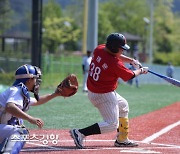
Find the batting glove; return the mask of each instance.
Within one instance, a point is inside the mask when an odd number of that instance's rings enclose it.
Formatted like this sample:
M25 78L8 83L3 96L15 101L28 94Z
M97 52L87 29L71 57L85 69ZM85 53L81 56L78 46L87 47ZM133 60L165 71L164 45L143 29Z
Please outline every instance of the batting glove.
M132 64L134 68L138 69L142 67L142 64L137 60L133 59L132 63L131 61L131 66Z
M147 74L149 69L148 67L142 67L141 70L141 74Z

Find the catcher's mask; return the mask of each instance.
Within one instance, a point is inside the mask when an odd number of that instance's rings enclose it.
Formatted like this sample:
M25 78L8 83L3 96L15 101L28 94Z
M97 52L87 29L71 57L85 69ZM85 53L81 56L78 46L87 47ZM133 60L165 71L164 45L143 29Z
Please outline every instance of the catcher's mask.
M126 40L125 36L119 33L113 33L109 35L106 40L106 46L110 51L114 53L118 53L120 47L121 48L125 50L127 50L131 48L126 44Z
M17 84L21 83L25 84L28 79L32 78L36 78L36 84L34 86L33 90L30 92L33 92L36 99L39 100L39 94L38 96L39 90L39 89L42 79L41 81L41 76L42 74L40 68L38 68L38 67L26 64L21 66L16 70L15 75L15 77L16 79L13 85L17 85Z

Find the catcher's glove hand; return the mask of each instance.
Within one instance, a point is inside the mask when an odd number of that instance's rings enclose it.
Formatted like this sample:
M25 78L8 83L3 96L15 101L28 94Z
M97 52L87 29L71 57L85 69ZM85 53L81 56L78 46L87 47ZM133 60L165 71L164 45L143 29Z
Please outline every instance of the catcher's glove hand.
M70 74L72 75L67 76L57 87L55 91L55 94L56 92L59 96L68 97L69 97L73 95L77 92L78 88L78 82L77 78L75 74Z

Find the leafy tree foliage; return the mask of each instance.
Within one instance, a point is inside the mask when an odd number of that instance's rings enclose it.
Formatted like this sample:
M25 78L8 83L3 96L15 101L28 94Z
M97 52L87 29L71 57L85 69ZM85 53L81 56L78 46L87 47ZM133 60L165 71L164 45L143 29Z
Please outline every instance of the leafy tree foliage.
M49 0L48 3L43 6L43 19L44 21L47 17L51 18L58 17L62 17L62 11L61 7L57 2L56 4L55 0Z
M58 17L50 18L49 17L45 19L44 24L45 31L43 36L44 38L45 43L47 46L50 52L54 52L56 49L58 45L63 44L69 41L77 41L77 36L79 35L80 31L79 29L75 29L73 26L73 20L67 17L57 18Z
M42 12L47 12L44 14L43 21L43 26L44 30L43 35L44 48L47 48L48 51L52 53L53 53L58 50L57 49L59 45L64 44L68 42L73 42L77 41L80 31L75 24L74 20L68 17L63 17L62 13L61 8L58 4L56 4L54 0L50 0L44 7L44 11Z
M71 0L71 1L70 5L66 5L68 6L63 10L63 14L65 17L69 17L74 19L75 23L78 27L82 29L83 27L83 19L84 13L83 15L84 11L84 0Z
M141 36L145 35L144 34L144 30L145 24L143 20L143 17L147 16L148 12L146 1L139 0L133 1L135 0L125 0L127 1L121 0L112 0L101 4L101 10L100 14L103 14L106 19L106 21L110 21L108 25L112 25L110 26L114 28L112 30L115 32L128 32L133 34L137 34ZM103 22L100 17L99 19L99 23ZM105 23L101 23L105 26L107 26L105 21ZM103 36L98 36L101 37L105 37ZM105 31L104 31L105 33L107 32Z
M154 63L167 65L169 61L170 62L172 63L172 65L176 66L180 66L180 55L178 51L176 51L171 53L161 52L155 52L154 57Z
M11 18L12 13L13 13L10 7L9 0L1 0L0 3L0 35L4 33L7 29L11 27L12 23Z
M172 43L174 51L176 51L180 52L180 27L179 29L180 23L180 14L178 15L173 16L175 17L175 21L173 27L171 39L172 39Z
M107 17L108 14L104 11L100 9L98 15L99 20L98 25L98 44L100 44L105 43L105 39L108 35L114 31L114 29L110 21Z
M154 28L154 39L156 47L154 51L154 61L155 63L166 64L170 61L171 61L173 65L180 65L179 53L180 51L180 42L179 44L180 36L180 31L179 27L180 23L179 14L174 14L171 10L172 8L173 0L165 0L167 1L161 0L157 0L159 1L155 1L155 10L154 17L155 21Z
M154 12L155 24L154 28L155 34L154 32L156 47L157 45L157 51L162 52L171 52L173 50L172 41L173 28L174 22L174 18L173 14L171 10L172 4L172 0L165 0L167 1L161 0L157 0L159 1L155 1L155 14Z
M143 20L144 16L150 20L150 4L151 0L114 0L108 1L110 0L104 0L104 2L100 4L99 17L99 39L101 43L109 33L109 31L114 32L127 32L141 36L143 38L147 38L150 34L149 35L150 24L145 23ZM180 51L180 42L179 44L180 36L180 29L178 28L180 24L179 14L175 15L172 11L173 0L154 0L154 31L153 35L154 37L153 50L155 54L155 62L160 62L164 63L168 61L167 58L165 61L161 60L157 60L157 55L161 55L156 52L167 53L176 52L176 53ZM168 57L174 57L175 54L171 54L173 55ZM148 32L146 35L146 29Z

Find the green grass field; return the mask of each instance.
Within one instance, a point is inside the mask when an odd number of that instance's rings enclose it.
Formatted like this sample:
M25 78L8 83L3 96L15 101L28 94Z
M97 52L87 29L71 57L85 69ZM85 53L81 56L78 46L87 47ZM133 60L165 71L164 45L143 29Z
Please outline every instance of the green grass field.
M82 90L80 86L78 93L76 95L69 98L65 98L59 97L52 100L46 104L39 106L31 107L28 113L33 116L38 117L43 119L45 123L44 128L46 129L55 128L53 129L72 128L78 128L93 124L93 123L101 121L102 119L99 113L96 108L92 105L88 99L87 94L82 93ZM167 85L141 85L140 88L132 87L124 84L118 86L117 92L122 96L128 100L130 109L129 118L131 118L153 111L159 109L175 102L180 101L180 90L178 87ZM54 89L42 89L40 95L51 93ZM34 129L37 127L26 122L24 124L29 128Z

